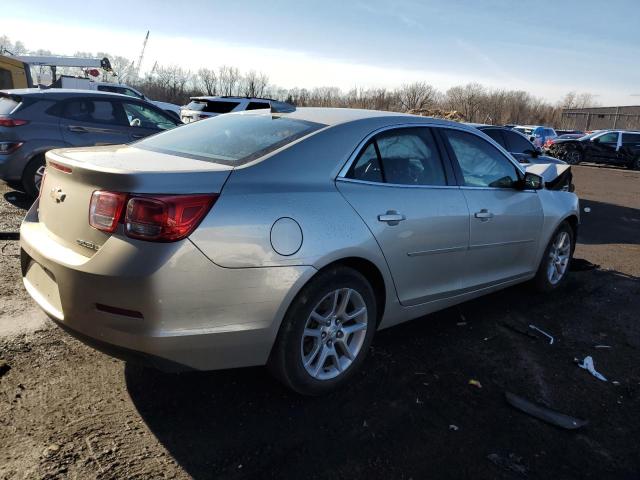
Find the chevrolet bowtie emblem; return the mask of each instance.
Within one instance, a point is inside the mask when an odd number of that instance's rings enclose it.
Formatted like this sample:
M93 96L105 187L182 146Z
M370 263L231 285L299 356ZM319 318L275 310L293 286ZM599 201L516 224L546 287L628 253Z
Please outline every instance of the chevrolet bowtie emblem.
M56 203L60 203L64 201L66 197L66 193L63 192L61 188L52 188L50 192L50 197L56 201Z

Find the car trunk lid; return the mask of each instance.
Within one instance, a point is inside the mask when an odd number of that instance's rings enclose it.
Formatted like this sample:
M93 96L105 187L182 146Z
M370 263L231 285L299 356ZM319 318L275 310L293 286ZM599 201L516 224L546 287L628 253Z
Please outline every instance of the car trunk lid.
M60 244L80 254L91 256L104 244L111 235L124 235L122 224L111 234L92 228L89 223L89 207L93 192L97 190L138 194L204 194L219 193L232 170L229 166L125 146L110 146L55 150L47 152L47 168L39 199L39 220Z

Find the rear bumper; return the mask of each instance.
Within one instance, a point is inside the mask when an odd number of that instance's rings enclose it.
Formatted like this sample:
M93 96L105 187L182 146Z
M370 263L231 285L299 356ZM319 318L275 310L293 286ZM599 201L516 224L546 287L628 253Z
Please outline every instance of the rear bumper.
M213 264L188 240L171 244L156 244L112 237L96 252L86 257L62 247L44 225L37 221L37 211L33 206L21 227L22 267L25 286L36 302L65 330L98 349L117 357L139 361L170 370L190 369L205 370L260 365L266 363L286 309L301 286L315 273L315 268L307 266L240 269L226 269ZM139 317L108 312L97 308L99 304L140 313Z

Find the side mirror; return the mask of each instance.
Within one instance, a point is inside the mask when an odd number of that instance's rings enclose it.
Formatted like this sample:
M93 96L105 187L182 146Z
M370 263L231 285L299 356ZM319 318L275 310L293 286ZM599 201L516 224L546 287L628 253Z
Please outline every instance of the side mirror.
M526 172L522 181L523 189L534 190L538 190L543 188L543 178L539 175L530 172Z
M600 138L598 137L597 137L590 140L594 143L598 143L600 142Z

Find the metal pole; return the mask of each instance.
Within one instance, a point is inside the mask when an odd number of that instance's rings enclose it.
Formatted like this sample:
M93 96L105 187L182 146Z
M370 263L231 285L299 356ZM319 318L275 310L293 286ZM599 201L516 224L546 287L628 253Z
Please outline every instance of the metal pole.
M616 110L614 118L613 129L616 129L617 125L618 118L619 112L620 106L616 107Z

